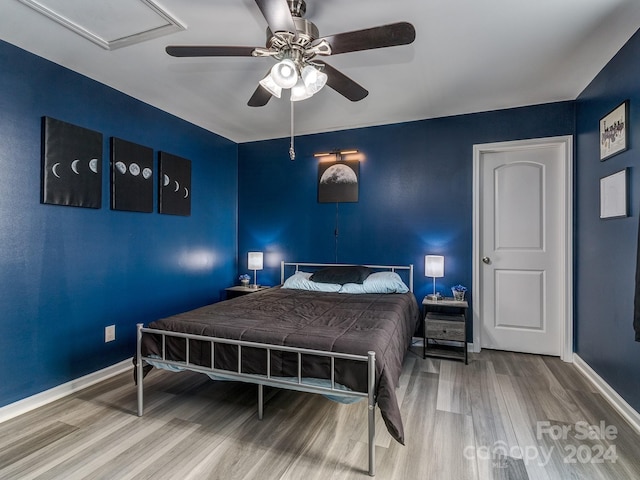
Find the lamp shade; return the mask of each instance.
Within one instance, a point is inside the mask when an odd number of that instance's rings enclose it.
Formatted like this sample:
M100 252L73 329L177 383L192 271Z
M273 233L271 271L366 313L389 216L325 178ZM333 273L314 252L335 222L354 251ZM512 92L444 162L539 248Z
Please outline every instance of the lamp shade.
M432 277L444 277L444 256L430 255L425 255L425 276Z
M328 76L311 65L306 65L303 69L301 73L302 79L306 88L308 92L312 95L316 93L323 88L326 83L328 79Z
M297 67L293 61L289 59L283 59L272 67L270 75L276 85L285 89L292 88L297 83L298 79Z
M269 93L277 98L281 98L282 88L275 83L270 74L269 74L258 83L269 92Z
M263 252L248 252L248 270L263 270Z
M303 79L299 79L295 86L291 89L290 100L292 102L304 100L311 97L313 93L309 92L302 80Z

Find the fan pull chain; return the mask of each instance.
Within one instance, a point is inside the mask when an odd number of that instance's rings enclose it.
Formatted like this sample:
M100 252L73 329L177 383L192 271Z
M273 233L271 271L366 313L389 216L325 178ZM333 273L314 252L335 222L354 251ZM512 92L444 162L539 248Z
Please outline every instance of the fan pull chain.
M289 152L290 160L293 161L295 160L294 139L294 102L290 100L291 118L291 130L290 147Z

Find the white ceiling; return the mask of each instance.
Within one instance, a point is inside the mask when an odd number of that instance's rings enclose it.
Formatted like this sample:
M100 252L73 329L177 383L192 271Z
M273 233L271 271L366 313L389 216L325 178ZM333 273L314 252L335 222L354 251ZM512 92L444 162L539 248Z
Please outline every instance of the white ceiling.
M315 23L323 36L401 21L410 21L416 28L416 41L410 45L327 57L327 62L369 90L369 96L354 104L329 88L295 105L295 130L297 135L439 117L574 99L640 26L640 0L307 0L307 18ZM274 61L268 58L174 58L164 52L165 45L221 45L264 46L266 23L254 0L154 0L187 29L113 50L105 50L16 0L0 0L0 38L234 141L243 142L289 136L289 99L272 99L265 107L251 108L246 103ZM94 14L93 10L103 2L71 0L84 18L99 17L102 22L105 8ZM116 7L128 2L137 6L140 0L118 0ZM61 0L40 0L52 6Z

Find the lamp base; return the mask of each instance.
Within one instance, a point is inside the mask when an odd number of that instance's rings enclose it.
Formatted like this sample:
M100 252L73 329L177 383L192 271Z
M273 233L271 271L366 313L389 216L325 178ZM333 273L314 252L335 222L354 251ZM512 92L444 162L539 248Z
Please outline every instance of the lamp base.
M250 287L248 288L256 289L260 286L256 284L252 284L248 286Z
M438 292L438 293L433 294L429 294L425 297L429 300L434 301L438 301L443 299L442 295Z

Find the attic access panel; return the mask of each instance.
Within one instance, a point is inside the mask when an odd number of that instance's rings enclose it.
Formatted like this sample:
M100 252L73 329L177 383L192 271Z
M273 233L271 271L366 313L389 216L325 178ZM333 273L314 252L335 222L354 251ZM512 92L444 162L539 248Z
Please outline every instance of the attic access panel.
M179 21L152 0L109 0L108 2L79 0L19 0L19 1L63 26L107 50L112 50L186 29Z

